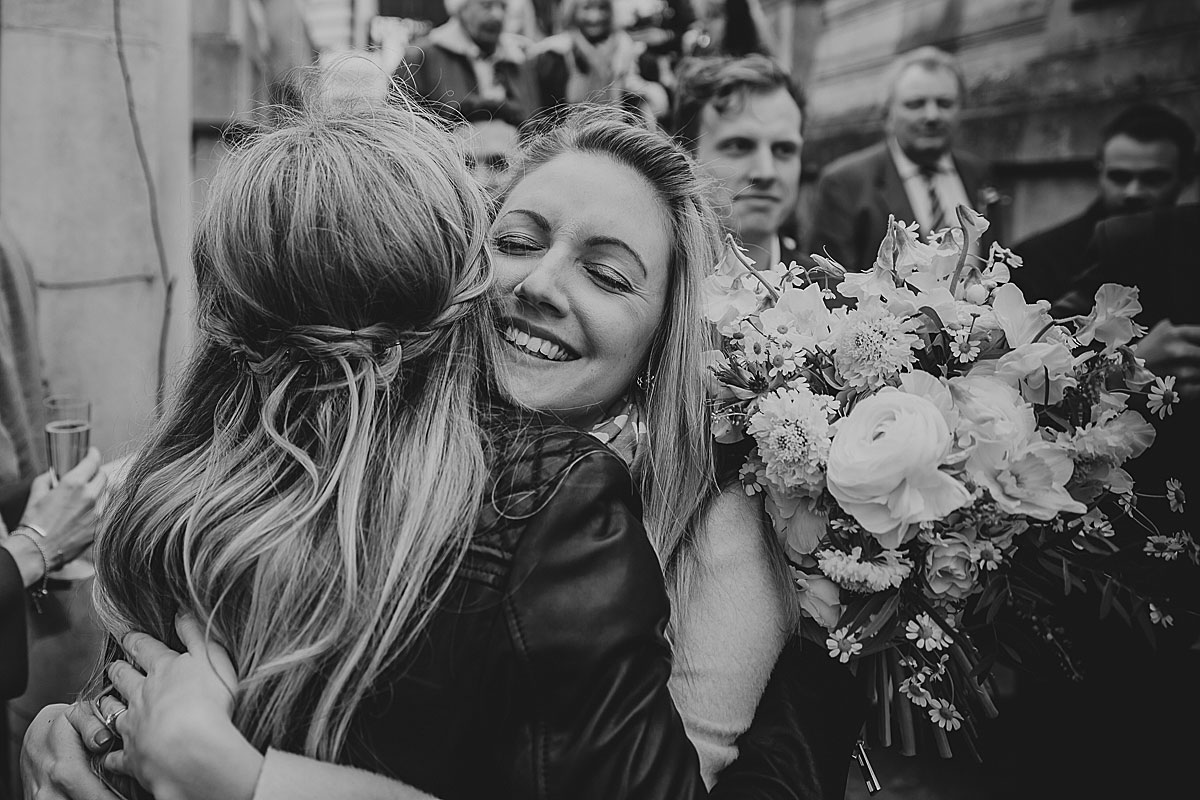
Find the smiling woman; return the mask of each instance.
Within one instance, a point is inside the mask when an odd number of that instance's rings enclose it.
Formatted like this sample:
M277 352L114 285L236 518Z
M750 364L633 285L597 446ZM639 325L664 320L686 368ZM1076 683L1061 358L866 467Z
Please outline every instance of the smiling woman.
M704 796L791 800L844 791L849 749L862 720L849 675L817 650L784 649L793 619L772 533L765 527L761 506L739 489L718 490L700 359L708 336L697 305L699 280L717 256L716 226L687 155L669 140L613 114L588 109L529 143L517 165L489 237L496 270L500 378L516 403L538 410L551 431L607 425L611 451L575 431L563 458L520 433L499 455L522 454L500 483L544 477L512 511L493 497L481 517L501 517L475 533L463 571L486 588L431 605L431 631L432 654L395 663L404 676L368 696L376 706L357 718L376 752L351 748L343 761L370 765L443 798L676 798ZM201 777L215 771L239 734L229 723L228 683L253 679L236 650L233 663L187 620L178 627L189 653L179 656L137 634L123 643L146 677L127 663L111 672L130 712L109 698L102 701L126 747L108 763L160 777L180 760L163 744L162 726L170 727ZM171 781L172 796L287 798L398 798L413 789L360 773L272 752L258 759L257 784L223 795L212 780ZM620 477L641 496L624 498L623 514L650 560L659 595L636 583L650 578L644 565L609 557L616 542L635 547L586 496ZM611 473L578 475L569 486L547 469L602 454ZM640 640L612 641L641 621L660 624ZM99 724L77 710L72 721L92 743ZM674 707L659 715L664 664ZM514 534L541 543L508 554ZM528 615L524 598L553 587ZM326 654L347 669L356 661L341 650ZM470 632L488 631L486 648L475 650ZM646 530L634 524L638 505L645 505ZM304 754L328 758L328 751L305 745ZM359 660L377 660L379 654L359 648ZM598 661L580 658L579 647L597 654ZM596 602L606 614L581 613Z
M661 321L669 283L670 242L667 215L651 184L635 170L601 154L567 153L526 175L508 195L492 231L492 251L502 298L502 331L511 347L505 348L504 364L509 389L526 404L581 426L591 425L623 397L647 365L650 346Z

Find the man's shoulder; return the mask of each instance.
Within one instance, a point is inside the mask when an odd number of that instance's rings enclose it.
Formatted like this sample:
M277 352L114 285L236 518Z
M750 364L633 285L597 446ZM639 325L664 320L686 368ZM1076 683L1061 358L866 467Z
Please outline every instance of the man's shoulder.
M1096 225L1095 238L1112 253L1158 249L1162 257L1172 261L1182 259L1186 254L1191 257L1193 246L1191 242L1200 223L1200 203L1188 203L1167 208L1126 215L1114 216Z
M867 174L875 170L889 158L886 142L880 142L873 145L844 155L836 159L826 166L822 173L824 177L836 179L850 176Z
M1080 214L1052 227L1037 232L1016 243L1012 249L1020 255L1025 256L1030 253L1063 249L1078 250L1080 254L1089 241L1100 218L1089 208Z

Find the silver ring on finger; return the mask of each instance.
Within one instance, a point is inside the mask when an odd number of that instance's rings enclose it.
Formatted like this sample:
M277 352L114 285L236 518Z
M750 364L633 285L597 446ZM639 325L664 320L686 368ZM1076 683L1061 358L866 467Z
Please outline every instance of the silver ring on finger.
M113 733L118 735L115 726L116 721L119 716L129 710L128 706L122 705L103 720L104 725Z

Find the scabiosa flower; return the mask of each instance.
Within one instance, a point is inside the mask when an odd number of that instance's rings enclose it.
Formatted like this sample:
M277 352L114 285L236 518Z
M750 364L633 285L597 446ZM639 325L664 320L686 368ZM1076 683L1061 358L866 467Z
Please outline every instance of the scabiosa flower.
M1169 613L1165 613L1158 608L1154 603L1149 603L1149 610L1151 622L1154 624L1160 625L1165 628L1173 625L1173 617Z
M914 358L913 351L921 346L921 339L906 329L912 327L881 306L868 306L850 312L833 341L835 366L849 385L861 388L878 388L910 368Z
M1170 478L1166 482L1165 486L1166 490L1166 497L1172 511L1178 513L1183 513L1186 501L1186 497L1180 481L1174 478Z
M917 674L909 677L904 680L899 687L901 692L915 705L919 707L927 707L930 702L935 702L929 690L925 685L925 676L922 674Z
M1153 414L1158 414L1161 420L1172 413L1174 405L1180 401L1180 395L1174 389L1176 377L1172 375L1164 378L1155 378L1155 385L1151 388L1147 397L1147 408Z
M897 551L885 549L876 557L867 561L862 560L862 547L856 546L848 553L833 549L823 550L816 554L819 568L828 577L843 588L852 591L868 593L899 587L912 571L912 563Z
M952 356L962 363L967 363L972 361L978 357L980 351L979 344L970 340L970 331L966 329L959 329L955 333L950 345L950 351Z
M849 634L849 629L843 627L831 633L826 642L831 657L837 659L842 663L846 663L855 655L862 650L862 644L853 636Z
M763 398L757 411L751 416L747 431L757 440L759 454L765 466L766 479L782 488L818 490L824 486L825 470L831 442L829 419L829 398L815 396L806 386L800 385L775 391Z
M929 651L939 650L948 645L949 641L941 627L926 613L921 613L914 619L909 621L906 626L906 637L910 640L914 640L917 648Z
M943 729L949 731L953 731L962 727L963 715L957 710L953 704L947 701L940 701L935 699L930 701L928 711L931 721Z

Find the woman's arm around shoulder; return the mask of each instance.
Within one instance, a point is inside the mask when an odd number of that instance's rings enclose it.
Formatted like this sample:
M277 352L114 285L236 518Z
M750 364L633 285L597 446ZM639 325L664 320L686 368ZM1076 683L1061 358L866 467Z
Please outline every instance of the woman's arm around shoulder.
M625 800L705 797L695 752L688 740L667 688L672 656L664 634L669 610L660 566L642 526L637 499L625 464L599 445L573 460L550 499L525 523L513 562L507 612L514 649L527 681L512 702L528 712L527 738L517 747L513 794L524 797L619 798Z
M790 628L781 562L771 554L770 532L760 498L747 496L738 486L718 494L707 509L699 529L692 574L679 607L675 608L674 644L675 660L670 687L689 735L697 747L705 780L711 786L717 775L738 756L737 740L749 727Z

